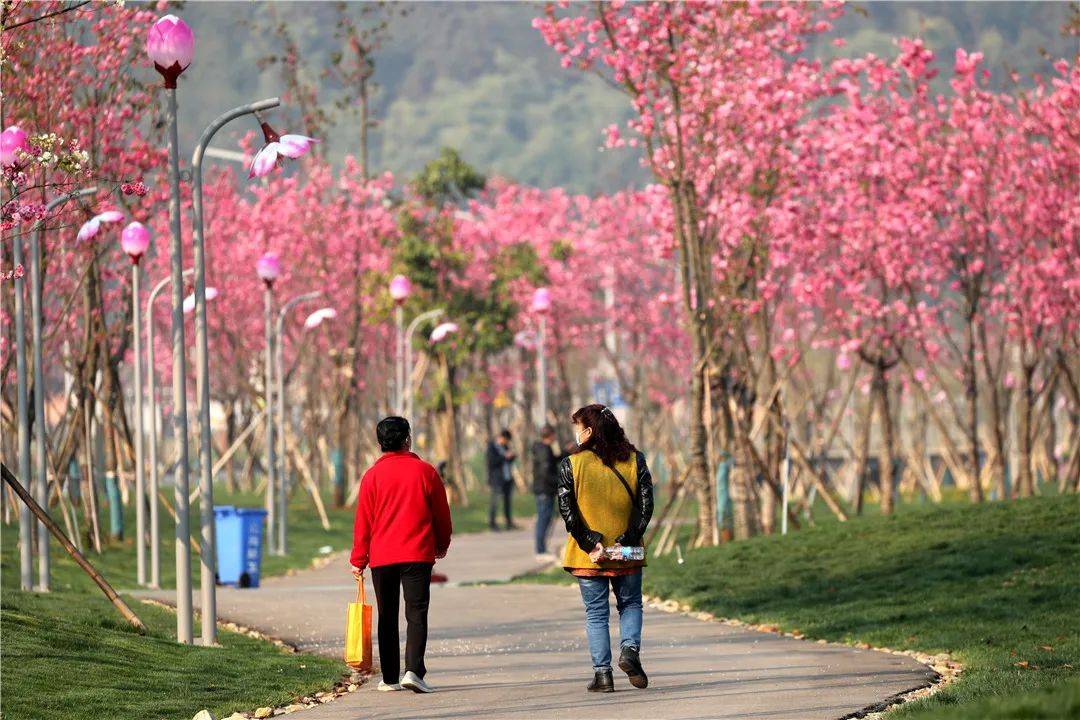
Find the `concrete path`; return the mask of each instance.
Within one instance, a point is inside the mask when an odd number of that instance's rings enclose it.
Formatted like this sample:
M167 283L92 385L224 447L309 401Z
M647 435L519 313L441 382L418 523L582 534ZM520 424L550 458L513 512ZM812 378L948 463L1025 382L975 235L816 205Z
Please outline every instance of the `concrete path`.
M535 567L529 530L456 536L448 558L435 565L450 581L432 589L429 644L427 654L428 679L439 691L431 695L375 692L375 682L335 702L298 713L299 720L379 720L427 718L568 718L658 719L663 718L767 718L800 720L838 718L928 682L930 670L907 657L823 645L712 623L646 608L642 655L651 683L647 690L635 690L616 670L616 694L598 695L584 692L592 673L584 636L582 604L576 587L539 585L461 585L505 579ZM340 563L286 577L266 579L258 590L220 589L218 599L219 616L279 637L308 651L339 657L342 651L345 609L356 591L343 558ZM618 647L617 613L612 607L612 647Z

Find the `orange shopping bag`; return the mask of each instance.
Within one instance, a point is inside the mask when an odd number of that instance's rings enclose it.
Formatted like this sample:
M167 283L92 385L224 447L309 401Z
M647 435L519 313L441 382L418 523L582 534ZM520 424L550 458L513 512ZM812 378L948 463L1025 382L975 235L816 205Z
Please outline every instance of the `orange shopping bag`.
M372 666L372 606L366 603L366 592L362 575L358 581L357 600L348 604L345 650L345 663L355 670L370 670Z

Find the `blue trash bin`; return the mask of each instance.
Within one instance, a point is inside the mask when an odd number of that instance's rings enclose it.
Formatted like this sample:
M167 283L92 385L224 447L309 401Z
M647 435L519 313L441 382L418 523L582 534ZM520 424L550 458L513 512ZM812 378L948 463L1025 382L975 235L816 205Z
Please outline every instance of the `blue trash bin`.
M242 508L224 505L215 507L216 556L217 566L216 579L218 584L235 586L243 588L259 586L261 562L263 525L267 510L255 508Z

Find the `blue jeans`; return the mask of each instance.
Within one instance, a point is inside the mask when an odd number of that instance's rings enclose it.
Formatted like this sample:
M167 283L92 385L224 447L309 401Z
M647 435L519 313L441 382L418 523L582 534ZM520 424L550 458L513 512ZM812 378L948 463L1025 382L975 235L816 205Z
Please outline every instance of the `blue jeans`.
M608 594L609 584L615 595L619 616L621 648L629 647L640 650L643 617L642 600L642 572L630 575L611 577L596 577L578 578L580 591L585 605L586 633L593 665L596 671L610 670L612 661L609 631L609 605Z
M547 536L553 518L554 496L550 494L536 494L537 519L535 529L535 549L537 554L546 554Z

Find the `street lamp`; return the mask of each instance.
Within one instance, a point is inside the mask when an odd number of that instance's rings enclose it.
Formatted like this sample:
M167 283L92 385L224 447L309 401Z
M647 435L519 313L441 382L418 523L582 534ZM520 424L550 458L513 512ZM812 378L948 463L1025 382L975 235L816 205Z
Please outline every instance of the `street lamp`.
M545 352L546 332L546 317L551 308L551 298L550 291L547 287L536 288L533 294L531 304L531 310L538 315L539 325L537 340L537 375L538 395L541 424L547 422L546 360Z
M137 584L146 585L146 547L145 542L146 520L146 505L144 455L144 428L141 359L140 284L141 275L139 261L150 245L150 233L140 222L132 222L121 232L121 247L131 260L132 270L132 294L134 361L134 375L136 406L136 530Z
M18 414L17 435L19 462L19 473L22 478L29 478L31 473L29 428L28 423L28 395L26 370L25 323L25 280L23 274L16 273L14 278L17 388L17 410ZM20 509L19 534L21 590L28 591L33 588L32 516L28 506L24 503ZM13 264L16 268L22 264L22 238L16 235L13 244Z
M148 390L151 425L149 453L150 467L150 486L148 495L150 499L150 587L156 589L160 587L160 548L158 498L159 481L157 453L157 429L158 423L154 355L154 334L153 305L158 295L172 280L170 275L159 281L153 288L146 303L147 337L146 361L148 376ZM182 271L181 278L190 276L195 270L189 268Z
M265 336L264 387L266 410L266 445L265 456L268 476L266 496L267 522L267 546L269 552L276 554L275 521L276 463L274 441L273 380L274 339L273 334L273 284L282 272L279 257L273 253L265 253L256 261L256 273L264 284L264 332Z
M72 199L94 195L97 191L97 187L89 187L59 196L46 204L43 218L35 223L31 237L30 260L31 307L34 383L34 418L35 440L37 447L37 480L35 486L35 498L44 508L48 496L46 435L44 406L45 384L43 354L42 285L40 262L41 256L43 225L52 209ZM38 542L39 568L38 589L45 592L50 589L50 574L49 534L44 524L38 523ZM18 133L22 133L21 141L25 141L25 133L13 127L3 133L9 136L14 129L16 136L8 142L11 156L16 148L26 150L19 143ZM20 422L25 422L25 414L20 417ZM20 514L20 529L22 526L22 518ZM26 549L32 553L30 546Z
M278 106L279 98L271 98L234 108L224 113L207 126L200 137L192 157L192 201L195 284L194 293L194 323L196 339L196 382L199 401L200 448L199 453L199 479L201 526L201 609L202 613L201 636L204 645L212 645L216 640L216 540L213 502L212 457L207 324L205 303L209 299L205 281L205 240L203 223L202 162L206 149L215 134L225 125L234 119Z
M404 411L404 392L405 376L403 304L410 294L412 289L410 280L406 276L398 274L392 279L389 286L390 294L395 303L396 340L395 357L395 379L396 385L394 403L394 411L400 413Z
M277 438L278 442L279 480L277 503L277 555L287 554L287 473L285 425L286 419L285 413L283 336L285 319L289 311L299 303L322 296L321 290L296 296L284 303L279 313L276 328L276 358L278 417ZM271 415L270 423L274 421Z
M435 320L445 312L441 307L422 313L411 321L406 331L404 340L405 352L405 358L404 365L406 369L406 380L404 384L405 394L405 417L412 422L413 406L413 391L412 384L413 364L412 335L420 324L429 320Z
M166 91L167 140L169 160L170 194L169 208L171 239L170 246L173 362L172 383L174 430L178 442L179 458L175 480L175 509L177 518L175 532L177 639L180 644L192 644L192 608L188 498L188 429L186 407L186 383L184 323L182 311L182 246L180 208L181 199L176 86L177 79L191 62L194 52L194 35L185 22L173 15L166 15L155 22L148 34L146 47L148 55L163 78Z

